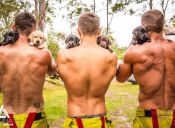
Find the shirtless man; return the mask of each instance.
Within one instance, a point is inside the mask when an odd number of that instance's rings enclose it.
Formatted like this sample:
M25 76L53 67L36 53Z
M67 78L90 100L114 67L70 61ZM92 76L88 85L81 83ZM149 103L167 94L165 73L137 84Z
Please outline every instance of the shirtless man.
M54 64L52 64L52 58L50 52L45 50L41 50L33 46L28 46L28 36L31 32L35 30L36 26L36 21L32 14L25 12L21 13L15 17L15 21L13 29L19 33L19 38L14 44L10 44L0 47L0 85L2 90L3 96L3 105L6 110L9 114L11 121L9 122L10 128L47 128L47 123L45 114L43 110L44 103L42 94L45 77L46 73L52 73L54 70ZM0 122L0 128L4 128L7 122Z
M150 37L151 42L146 42L142 44L135 44L130 46L127 50L124 56L124 62L119 67L117 74L117 79L119 82L123 82L133 73L140 87L139 92L138 98L139 102L139 106L136 113L136 117L134 121L133 127L136 128L174 128L175 126L175 83L174 85L175 79L175 54L174 56L175 48L175 42L173 42L163 38L162 32L164 25L164 16L160 11L156 10L151 10L144 13L141 19L142 26L146 28L149 37Z
M67 91L68 97L68 111L67 109L68 116L65 120L64 127L67 128L76 128L74 127L83 128L109 128L113 127L110 120L108 119L106 114L105 99L105 95L111 81L114 77L116 72L117 59L116 54L110 52L97 44L97 38L100 32L100 22L98 16L92 13L88 12L83 14L79 17L78 24L78 30L80 37L81 44L78 46L70 49L66 49L60 50L57 57L57 61L58 65L57 70L59 72L60 76L64 82Z

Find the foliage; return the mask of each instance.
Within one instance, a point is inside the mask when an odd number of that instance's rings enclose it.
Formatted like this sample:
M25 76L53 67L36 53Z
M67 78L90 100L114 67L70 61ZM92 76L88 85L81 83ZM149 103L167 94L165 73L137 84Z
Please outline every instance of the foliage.
M0 3L0 13L1 11L0 16L0 38L2 41L2 36L5 32L11 28L13 21L15 13L16 14L21 11L25 11L29 9L31 6L30 2L26 1L25 2L22 0L1 0Z
M120 47L122 48L118 47L118 46L116 41L112 34L112 32L109 28L108 33L108 35L107 35L111 42L111 46L110 46L115 53L117 54L118 58L118 59L122 60L123 59L123 55L127 48L125 47ZM103 35L105 35L106 31L106 28L102 28L101 33Z
M123 58L123 56L127 48L125 47L120 47L122 48L118 47L116 50L117 56L119 60L122 60Z
M175 28L175 17L172 22L172 24Z
M48 48L51 52L54 59L56 59L57 54L60 48L58 44L59 41L61 41L65 40L65 34L60 32L55 33L57 32L52 32L52 31L48 33Z
M66 9L67 11L67 13L62 14L62 17L67 19L70 23L70 27L73 28L76 24L78 20L78 17L81 13L86 12L92 10L92 8L87 6L87 5L80 1L76 0L65 0L60 2L62 2L60 9L60 11L62 11Z
M118 46L115 40L112 36L113 35L108 35L109 38L111 42L111 46L110 46L115 53L116 53L119 60L122 60L123 58L123 56L127 48L125 47L118 47Z
M58 51L59 51L59 45L55 42L51 42L48 44L48 48L51 52L54 59L56 59Z

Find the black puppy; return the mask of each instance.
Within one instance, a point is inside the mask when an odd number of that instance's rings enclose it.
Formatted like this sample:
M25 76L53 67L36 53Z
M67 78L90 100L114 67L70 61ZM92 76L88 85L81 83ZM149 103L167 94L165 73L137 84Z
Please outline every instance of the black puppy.
M15 43L19 38L19 33L14 31L9 31L4 34L4 39L0 44L0 46L5 46L6 45Z
M141 26L136 27L132 32L133 36L131 43L131 44L135 45L136 44L142 44L146 42L150 42L151 41L149 37L148 36L147 32L145 28Z
M75 47L80 45L79 41L81 40L75 35L72 35L72 34L68 36L67 37L65 41L66 45L66 48L69 48L67 49Z

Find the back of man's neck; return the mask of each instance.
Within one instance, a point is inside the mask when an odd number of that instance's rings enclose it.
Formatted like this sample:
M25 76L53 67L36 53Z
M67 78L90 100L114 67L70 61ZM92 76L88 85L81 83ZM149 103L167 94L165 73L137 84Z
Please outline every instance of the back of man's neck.
M154 33L156 32L150 34L151 41L152 40L158 40L163 39L163 34L161 33Z
M17 41L18 44L28 44L28 37L25 35L20 35L18 40Z
M84 45L92 45L97 44L97 37L95 36L84 36L79 40L81 40L81 44Z

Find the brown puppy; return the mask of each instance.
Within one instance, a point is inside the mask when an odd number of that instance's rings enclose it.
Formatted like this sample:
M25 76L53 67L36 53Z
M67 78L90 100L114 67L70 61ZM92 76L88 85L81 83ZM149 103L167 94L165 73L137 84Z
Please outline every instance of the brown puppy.
M97 40L97 44L102 47L108 50L112 53L114 51L109 47L111 44L111 42L107 36L102 35L98 37Z
M46 42L45 44L46 38L44 35L44 33L38 30L37 30L33 32L29 35L30 44L29 42L30 47L31 46L35 46L40 49L42 49L46 47Z

